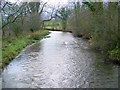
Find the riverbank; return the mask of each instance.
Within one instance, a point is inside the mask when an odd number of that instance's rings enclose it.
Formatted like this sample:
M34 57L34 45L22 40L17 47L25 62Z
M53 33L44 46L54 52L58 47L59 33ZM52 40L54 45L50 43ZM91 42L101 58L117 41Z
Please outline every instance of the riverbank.
M117 65L120 65L120 49L117 44L116 47L114 49L110 49L110 46L105 46L107 47L107 51L106 48L104 51L98 48L96 48L94 44L95 44L93 38L91 37L86 37L83 35L80 36L80 37L86 40L87 40L88 43L90 48L96 52L99 52L103 57L103 61L106 63ZM103 47L104 48L101 44L100 43L99 46L101 45L102 48ZM77 37L79 37L78 35ZM98 42L99 42L99 41L98 40Z
M91 49L90 49L88 44L87 41L83 40L82 38L74 37L72 33L67 32L55 31L50 31L50 37L51 38L42 40L38 43L33 44L22 50L22 53L17 57L8 65L7 69L4 69L2 73L2 77L3 81L2 86L4 88L118 88L118 66L112 64L108 64L104 63L101 54L95 52Z
M24 34L22 34L17 37L16 36L12 37L3 37L2 50L2 65L1 63L0 68L3 68L11 62L11 60L13 60L20 52L20 51L28 45L30 45L30 44L38 42L40 39L45 38L46 38L46 34L47 36L50 32L48 30L44 30L42 31L38 31L30 33Z

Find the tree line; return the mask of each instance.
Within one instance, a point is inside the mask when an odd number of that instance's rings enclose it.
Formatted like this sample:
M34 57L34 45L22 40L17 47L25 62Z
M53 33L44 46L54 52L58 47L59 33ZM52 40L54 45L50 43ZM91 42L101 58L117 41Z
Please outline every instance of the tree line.
M53 9L51 14L50 15L51 18L44 20L42 20L42 14L44 9L47 4L47 1L46 3L40 2L27 2L17 3L19 2L14 3L2 1L0 2L1 6L0 8L2 19L2 30L3 36L13 36L11 35L19 36L19 34L31 32L33 32L37 30L43 30L44 25L44 21L45 22L52 20L53 18L58 21L60 20L63 31L71 30L74 35L75 36L82 37L88 39L90 46L94 49L101 52L103 54L110 59L114 61L120 62L120 40L119 15L119 6L118 2L82 2L82 5L79 1L77 2L73 2L70 6L69 4L63 7L61 7L55 10L56 9Z
M2 28L3 36L9 36L13 35L17 36L18 34L30 31L40 30L42 28L42 24L41 15L45 6L48 3L46 2L47 3L39 2L25 2L17 3L19 2L14 3L10 2L2 1L0 3L1 3L0 12L1 10L2 22Z
M120 38L119 17L119 6L118 2L83 2L82 4L79 2L74 2L72 6L74 7L69 7L69 5L60 9L59 14L60 15L64 18L64 17L67 19L61 19L64 20L60 23L63 23L63 29L68 30L72 30L72 31L75 36L79 36L84 38L89 39L90 46L94 49L101 52L104 56L109 58L111 60L116 62L120 62Z

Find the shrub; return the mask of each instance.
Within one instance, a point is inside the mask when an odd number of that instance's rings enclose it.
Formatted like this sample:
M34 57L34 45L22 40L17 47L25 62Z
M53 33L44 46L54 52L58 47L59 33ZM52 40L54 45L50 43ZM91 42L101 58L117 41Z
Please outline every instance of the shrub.
M81 5L83 6L80 6L80 4L75 3L73 8L73 13L69 21L69 23L72 29L73 29L73 34L74 32L78 35L75 36L78 36L82 34L83 37L85 37L89 38L89 43L92 48L97 50L99 51L106 56L109 55L109 58L115 60L120 61L120 46L116 47L119 42L120 44L120 31L118 29L118 3L116 2L109 2L106 4L105 4L102 2L87 2Z
M120 62L120 48L116 47L116 48L110 51L108 51L109 57L111 60L118 61Z
M37 33L31 33L29 38L36 40L39 40L40 39L40 35Z
M42 30L44 31L37 31L33 33L29 33L29 34L28 38L34 40L38 40L47 36L44 36L49 34L50 33L46 30Z

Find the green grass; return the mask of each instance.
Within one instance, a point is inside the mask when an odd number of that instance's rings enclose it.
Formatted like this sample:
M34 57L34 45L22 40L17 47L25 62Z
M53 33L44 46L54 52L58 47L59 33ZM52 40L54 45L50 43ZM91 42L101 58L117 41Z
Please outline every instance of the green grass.
M51 20L53 21L48 21L44 23L45 27L45 28L50 29L55 29L62 30L62 27L60 19L59 21L55 20Z
M28 45L34 43L38 42L40 39L45 38L47 37L45 36L49 34L49 31L45 30L42 31L38 31L33 33L29 33L24 35L20 35L17 37L3 37L2 53L2 65L1 63L0 68L3 68L11 62L9 61L12 61L15 57L16 56L20 53L20 51Z

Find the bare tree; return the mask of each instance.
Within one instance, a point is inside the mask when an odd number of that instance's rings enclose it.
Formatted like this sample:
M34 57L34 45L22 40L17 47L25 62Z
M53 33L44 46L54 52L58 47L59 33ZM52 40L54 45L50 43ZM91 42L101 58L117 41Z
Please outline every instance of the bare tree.
M58 9L56 13L56 17L58 17L61 21L62 28L65 30L67 26L67 21L69 17L71 12L70 11L67 7L63 7L59 9Z
M19 2L19 5L16 1L16 3L7 2L3 1L2 3L1 1L1 6L0 8L2 16L2 22L3 36L5 32L4 32L5 30L4 29L12 28L11 30L15 31L13 32L18 32L17 30L21 31L26 30L31 30L31 31L35 30L39 30L41 26L41 15L45 6L47 3L48 2L42 3L44 2Z

